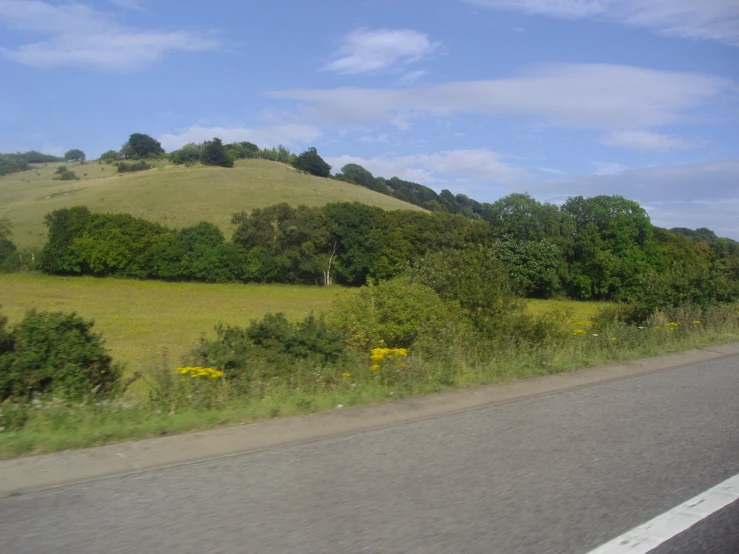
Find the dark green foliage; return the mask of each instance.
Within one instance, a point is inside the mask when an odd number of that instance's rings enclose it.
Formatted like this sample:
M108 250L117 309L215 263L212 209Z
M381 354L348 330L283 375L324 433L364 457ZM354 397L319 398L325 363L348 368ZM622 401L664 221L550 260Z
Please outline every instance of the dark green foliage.
M82 150L78 149L73 149L68 151L64 155L64 160L69 161L84 162L86 158L85 154Z
M433 289L445 300L457 302L467 317L481 334L488 337L494 336L510 315L521 310L522 305L514 293L508 279L508 271L492 249L480 247L471 247L463 250L444 250L429 255L420 260L411 270L410 277L412 283L420 283Z
M54 274L73 274L82 272L82 266L77 255L72 249L73 241L78 237L82 236L92 215L88 208L83 206L74 207L57 210L45 216L45 223L48 229L48 240L43 250L42 270Z
M312 175L322 177L329 177L331 173L331 166L322 159L318 154L316 148L312 147L299 155L292 164L295 168L306 172Z
M105 152L100 156L99 160L109 163L120 160L122 155L117 151L111 149Z
M2 218L4 219L0 219L0 272L11 271L15 269L11 265L13 261L14 255L17 249L16 245L12 241L12 225L8 219ZM2 338L2 321L0 318L0 341Z
M234 163L232 158L227 153L220 139L219 138L215 138L210 141L205 141L200 148L200 162L204 165L227 167L233 167Z
M122 157L126 159L143 159L156 158L164 154L165 152L160 143L150 136L146 134L139 133L135 133L130 136L128 140L124 145L121 150Z
M562 257L560 249L550 240L544 239L537 241L530 241L509 238L496 241L496 255L506 264L512 287L520 294L524 296L544 298L550 297L560 292L561 288L559 273Z
M114 365L101 337L92 331L93 324L74 314L39 312L29 311L23 320L8 333L4 329L4 321L0 321L0 400L27 398L37 394L51 393L64 399L78 400L93 394L100 395L112 392L120 382L121 367Z
M326 218L322 209L300 206L294 208L284 203L261 209L255 209L249 214L243 212L233 216L232 222L237 225L233 237L233 242L248 252L249 264L248 276L251 280L296 283L331 284L331 270L337 248L336 239L327 227Z
M61 165L56 167L55 173L56 175L60 175L68 171L68 169L66 165Z
M287 320L284 314L266 314L261 321L253 320L247 328L220 325L216 326L217 339L211 340L202 337L192 353L193 361L202 366L209 366L223 370L227 378L245 380L290 374L296 362L307 362L316 367L334 365L341 362L345 357L345 349L341 332L327 325L323 318L318 318L311 314L302 321L294 323Z
M148 170L154 167L143 160L133 162L120 162L116 164L118 173L133 172L139 171Z

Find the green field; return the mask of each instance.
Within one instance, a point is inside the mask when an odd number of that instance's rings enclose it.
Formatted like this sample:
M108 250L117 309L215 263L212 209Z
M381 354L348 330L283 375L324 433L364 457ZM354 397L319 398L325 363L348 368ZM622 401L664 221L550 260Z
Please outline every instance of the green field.
M318 287L283 285L175 283L107 278L46 276L38 274L0 274L0 309L9 319L11 324L19 322L27 310L34 308L41 311L74 311L86 318L95 320L95 329L103 334L116 360L126 363L130 369L146 363L157 349L163 346L169 350L171 360L176 364L203 331L213 336L213 326L219 322L242 325L269 312L281 312L293 319L301 318L313 311L319 312L328 307L333 299L347 290L340 287Z
M11 323L18 323L28 309L56 311L75 311L86 318L94 320L98 331L102 332L116 359L134 368L146 363L156 349L164 345L169 351L173 362L177 363L203 331L213 335L213 326L219 322L242 325L269 312L281 312L294 319L303 317L312 311L319 312L325 310L335 298L349 290L338 286L322 287L282 285L177 283L109 278L47 276L39 274L20 273L0 275L0 307ZM528 302L529 312L534 313L565 309L571 312L573 325L594 315L599 308L609 304L558 300L533 300Z
M234 168L194 166L189 168L160 162L155 169L134 173L117 174L115 166L96 162L64 164L81 178L77 181L52 180L58 163L38 164L30 170L0 177L0 219L7 218L13 223L13 241L21 248L42 246L46 238L45 215L53 210L83 204L92 211L127 213L176 228L205 221L217 224L228 238L232 235L231 217L234 212L267 206L283 201L295 205L321 206L331 202L356 201L386 209L421 209L415 206L365 188L338 181L302 174L285 164L257 159L237 161Z

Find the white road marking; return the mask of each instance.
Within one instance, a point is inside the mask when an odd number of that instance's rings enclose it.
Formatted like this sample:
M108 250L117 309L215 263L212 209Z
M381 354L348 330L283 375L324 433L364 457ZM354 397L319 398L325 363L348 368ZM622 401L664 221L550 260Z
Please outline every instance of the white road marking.
M686 530L703 519L739 499L739 474L738 474L693 498L641 525L636 527L607 543L593 550L587 554L645 554L673 537Z

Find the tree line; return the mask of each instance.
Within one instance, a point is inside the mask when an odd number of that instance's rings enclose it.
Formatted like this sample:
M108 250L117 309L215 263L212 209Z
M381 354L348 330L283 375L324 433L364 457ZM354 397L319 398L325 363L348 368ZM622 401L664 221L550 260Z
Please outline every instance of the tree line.
M561 206L540 203L526 194L513 194L490 204L490 220L478 220L444 212L390 211L357 203L334 203L321 207L291 206L285 203L233 214L235 229L229 242L217 226L206 222L176 230L126 214L91 213L85 206L58 210L45 217L50 236L42 254L42 269L48 273L108 275L175 280L264 282L329 285L333 283L355 286L387 280L409 271L419 260L442 250L461 250L472 247L488 248L507 269L509 285L520 295L543 298L564 295L579 299L612 299L633 302L648 296L656 304L676 304L692 301L707 303L732 300L739 296L739 242L716 237L707 242L653 226L645 210L636 203L619 196L572 197Z

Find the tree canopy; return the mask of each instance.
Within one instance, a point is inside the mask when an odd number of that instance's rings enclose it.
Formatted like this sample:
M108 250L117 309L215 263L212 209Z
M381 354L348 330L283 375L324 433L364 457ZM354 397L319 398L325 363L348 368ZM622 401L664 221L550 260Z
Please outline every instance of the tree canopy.
M292 165L297 169L304 171L316 176L323 177L329 177L331 173L331 166L320 157L315 147L311 147L299 155L294 161Z
M130 135L128 140L121 149L121 153L124 158L131 159L140 159L144 158L157 157L161 155L165 152L160 143L150 136L146 134L139 133L135 133Z
M204 165L227 167L233 167L234 163L233 159L228 155L220 139L219 138L215 138L209 141L205 141L200 148L200 162Z
M71 149L64 154L64 161L71 161L84 162L86 158L85 154L82 150L78 149Z

